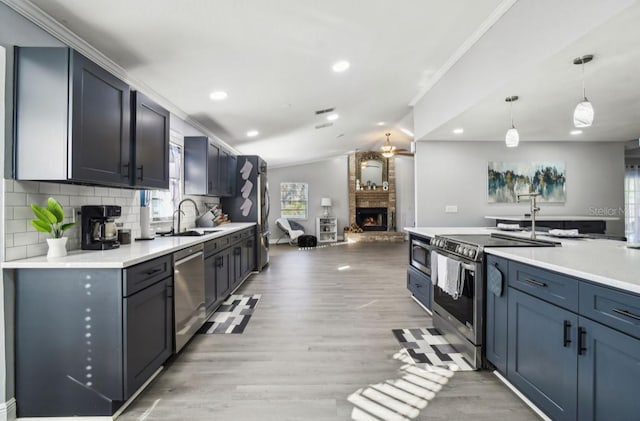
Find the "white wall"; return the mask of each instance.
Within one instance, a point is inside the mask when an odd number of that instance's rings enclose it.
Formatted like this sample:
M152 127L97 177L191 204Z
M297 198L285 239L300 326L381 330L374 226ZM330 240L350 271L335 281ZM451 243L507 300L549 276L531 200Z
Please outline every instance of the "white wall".
M306 164L268 169L268 177L271 205L269 219L269 225L271 233L271 241L275 242L281 234L274 221L280 217L280 182L301 182L308 183L309 205L308 219L304 220L295 220L305 227L306 234L315 235L315 218L323 215L323 209L320 205L321 197L328 197L332 199L331 215L338 217L338 237L342 238L344 225L348 225L348 160L346 156L342 156L334 158Z
M608 208L617 210L624 207L624 144L604 142L521 142L519 147L512 149L506 148L503 142L418 142L415 157L417 226L479 226L492 225L483 217L487 215L519 215L529 211L528 203L516 204L487 204L487 161L507 161L518 162L563 160L566 164L567 182L566 187L567 199L565 204L541 204L540 215L590 215L590 208ZM607 223L607 233L623 235L624 223L622 217L620 221ZM445 205L458 205L458 214L445 213Z

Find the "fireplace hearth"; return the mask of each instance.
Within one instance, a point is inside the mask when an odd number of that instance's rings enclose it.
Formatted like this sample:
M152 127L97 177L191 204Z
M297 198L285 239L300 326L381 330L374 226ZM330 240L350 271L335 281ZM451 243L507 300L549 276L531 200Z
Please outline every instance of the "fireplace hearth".
M364 231L387 231L388 227L387 224L388 217L387 212L387 208L375 207L370 207L366 208L362 207L358 207L356 210L356 224Z

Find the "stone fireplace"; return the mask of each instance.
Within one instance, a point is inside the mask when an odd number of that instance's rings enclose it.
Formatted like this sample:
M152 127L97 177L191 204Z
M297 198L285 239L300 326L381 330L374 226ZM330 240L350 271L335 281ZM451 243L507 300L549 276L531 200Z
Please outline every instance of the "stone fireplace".
M394 158L384 158L380 153L369 151L349 155L349 225L356 225L365 232L357 233L345 231L345 239L352 241L404 241L404 233L396 231L395 221L396 209L396 192L395 163ZM371 183L363 178L368 178L365 169L367 163L379 170L382 178Z

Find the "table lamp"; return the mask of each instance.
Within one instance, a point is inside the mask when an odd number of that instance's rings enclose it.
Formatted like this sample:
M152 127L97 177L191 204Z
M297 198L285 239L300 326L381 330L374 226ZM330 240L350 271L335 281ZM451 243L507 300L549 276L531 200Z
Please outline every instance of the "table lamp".
M324 209L323 217L328 217L329 215L329 209L332 205L332 202L330 198L322 198L321 201L321 205Z

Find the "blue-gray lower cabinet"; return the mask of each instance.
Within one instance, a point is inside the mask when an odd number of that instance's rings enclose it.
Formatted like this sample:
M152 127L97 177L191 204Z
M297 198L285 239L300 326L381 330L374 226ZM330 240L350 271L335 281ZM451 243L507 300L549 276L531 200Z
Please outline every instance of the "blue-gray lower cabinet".
M505 375L507 371L508 351L507 347L508 331L508 290L507 286L508 266L508 261L494 256L488 256L486 264L494 267L503 275L501 295L497 295L493 292L487 290L486 294L486 316L485 320L486 332L485 346L486 358L489 362L495 366L498 371Z
M578 419L582 421L605 420L636 420L640 418L640 400L638 396L638 386L640 382L640 340L627 335L593 321L580 317L580 324L582 337L580 343L582 347L578 361L579 373L578 377L579 395Z
M432 282L430 277L411 266L409 266L407 270L407 287L412 293L415 298L427 308L430 310L432 309Z
M15 271L16 295L16 390L17 412L19 417L112 416L171 355L173 347L173 285L171 256L164 256L126 269L19 269Z
M576 420L578 392L577 381L578 372L576 327L578 323L578 315L510 287L508 305L508 359L507 378L513 384L538 407L554 420Z

